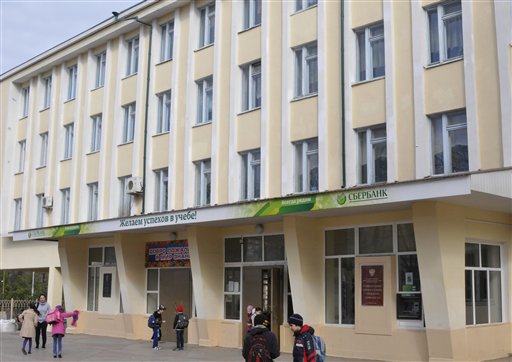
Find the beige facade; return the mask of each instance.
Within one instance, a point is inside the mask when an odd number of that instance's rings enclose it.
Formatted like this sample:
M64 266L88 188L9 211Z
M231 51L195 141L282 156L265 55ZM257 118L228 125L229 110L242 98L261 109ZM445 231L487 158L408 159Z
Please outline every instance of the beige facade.
M63 286L66 306L82 311L77 332L140 339L148 338L147 316L159 304L184 306L191 317L187 343L241 348L244 333L246 304L261 305L269 314L283 352L294 348L286 317L297 312L326 340L329 355L399 361L480 361L512 354L512 90L512 5L504 1L463 2L344 2L324 1L270 2L250 1L173 1L141 3L1 76L2 186L2 268L50 267L55 291ZM14 257L28 248L53 255L43 263L38 257L20 266ZM171 264L153 260L157 245L170 252ZM185 262L176 255L188 254Z

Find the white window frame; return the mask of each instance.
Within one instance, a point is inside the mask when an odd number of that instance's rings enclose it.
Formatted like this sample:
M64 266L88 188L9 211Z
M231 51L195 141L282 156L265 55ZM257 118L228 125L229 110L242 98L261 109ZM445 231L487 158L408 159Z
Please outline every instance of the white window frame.
M28 117L29 113L30 103L30 86L28 86L23 88L21 93L22 93L21 113L21 118L23 118Z
M62 201L61 206L62 204L61 215L61 224L68 224L70 221L70 188L64 188L62 189L61 190L61 197Z
M121 177L119 179L120 185L120 189L119 206L118 210L119 216L120 217L130 216L131 212L132 196L131 194L126 193L126 185L128 181L131 177L131 175L127 176Z
M14 223L13 228L16 232L16 230L20 230L21 226L22 216L22 198L18 198L14 199Z
M37 208L36 221L36 225L34 225L38 228L40 228L44 226L44 218L45 210L43 206L44 193L42 193L36 195L37 201Z
M459 130L466 129L466 143L468 143L467 126L467 116L464 111L458 111L456 112L451 112L429 117L431 121L432 136L431 149L431 162L432 164L431 169L432 175L445 175L457 172L452 172L452 157L450 137L450 132ZM443 151L443 173L436 173L435 166L435 150L433 145L436 123L441 122L442 141ZM466 122L453 125L448 125L449 118L452 116L456 116L463 113L466 115ZM468 170L463 170L458 172L464 172L469 171L469 167ZM469 165L469 152L468 154L468 167Z
M156 212L168 210L168 180L169 182L168 168L162 168L154 171L155 175L155 210Z
M160 58L160 62L164 62L173 58L174 33L174 21L171 21L161 25L161 43Z
M25 165L26 159L26 140L23 140L18 142L18 173L20 173L24 172Z
M160 304L160 268L147 268L146 271L146 281L145 279L146 285L146 312L149 314L153 313L153 311L157 309ZM153 289L151 290L148 289L148 285L149 271L153 269L156 273L157 279L157 283L156 290ZM147 302L148 300L148 295L156 295L156 299L157 301L156 305L153 306L149 306Z
M358 181L362 184L371 184L377 182L387 182L387 156L386 159L386 180L375 181L376 174L375 165L375 147L385 143L387 151L387 131L385 137L376 137L375 135L376 131L386 130L386 125L382 126L374 127L364 129L358 131L358 140L359 144L358 151ZM364 160L366 163L366 182L364 182L364 177L362 169L363 163ZM361 151L364 146L365 150L366 158L363 156ZM364 141L364 145L361 142Z
M43 167L47 165L48 151L48 141L49 133L45 132L40 134L41 147L39 165L41 167Z
M205 47L209 45L214 43L215 37L215 3L212 3L200 9L199 8L200 28L199 48Z
M295 5L296 11L298 11L305 10L309 8L317 5L317 0L297 0L295 1L296 7Z
M382 48L382 52L381 56L384 61L384 67L383 74L374 75L374 45L380 41L385 42L384 26L382 21L378 23L361 29L355 30L356 36L356 53L357 59L356 63L357 69L356 73L357 77L357 81L364 81L379 78L385 76L385 54L384 45ZM373 35L373 31L378 28L382 28L382 34ZM361 73L361 66L363 62L365 67L363 77ZM364 59L362 59L361 50L364 46ZM362 38L364 38L364 44L359 44L363 41Z
M70 123L64 126L65 130L65 134L64 153L64 160L70 159L73 157L74 137L74 123Z
M207 159L201 161L195 162L196 170L196 205L199 206L211 205L211 159Z
M78 68L76 64L68 68L68 85L67 100L71 100L76 98L77 88L77 72Z
M136 106L136 102L134 102L127 105L123 106L124 112L123 130L122 137L122 144L134 142L135 128Z
M87 184L89 192L88 209L88 221L93 221L98 219L98 209L99 195L98 182L93 182L95 183L91 183Z
M244 0L244 30L253 27L257 26L261 24L262 16L262 0Z
M91 119L91 137L90 152L96 152L100 150L101 146L101 142L102 122L102 114L97 114L99 115L92 116Z
M241 178L241 200L259 199L261 195L261 155L260 148L256 150L248 151L240 154L241 158L242 167ZM256 185L259 184L258 192L256 195Z
M463 57L463 48L461 55L450 57L448 57L448 53L446 36L447 36L445 22L453 19L459 17L462 19L462 9L451 13L445 14L445 6L454 4L454 2L444 2L434 7L426 8L426 22L428 29L427 33L428 37L427 46L428 44L428 64L437 64L452 60L453 59L458 59ZM439 60L433 60L431 46L432 40L430 38L435 32L438 43ZM430 13L434 13L437 18L437 29L430 29L431 27L429 16ZM460 31L462 37L463 36L462 21L461 19L461 27Z
M246 111L257 108L261 107L261 61L258 61L251 64L246 65L242 67L242 111Z
M106 62L106 51L104 51L96 55L96 69L95 84L95 88L99 88L104 86L105 84Z
M310 184L311 182L310 174L314 167L314 163L311 161L316 157L317 178L319 177L319 151L318 138L313 138L294 143L295 149L295 167L294 178L296 182L294 182L295 192L307 192L318 191L319 185L319 180L317 179L317 189L312 189Z
M213 114L213 77L208 77L203 79L196 82L198 89L197 117L196 125L208 123L212 122Z
M171 114L171 91L166 91L168 92L161 93L157 95L158 99L157 127L156 132L157 134L166 133L170 131Z
M127 61L126 76L129 76L138 73L139 53L139 38L138 36L131 39L127 40Z
M295 97L301 97L316 94L318 93L318 50L317 43L313 42L294 49L295 59ZM312 63L316 64L316 68L314 70L316 74L316 89L310 82L310 76Z
M52 88L52 76L49 76L43 79L43 109L47 109L51 106Z

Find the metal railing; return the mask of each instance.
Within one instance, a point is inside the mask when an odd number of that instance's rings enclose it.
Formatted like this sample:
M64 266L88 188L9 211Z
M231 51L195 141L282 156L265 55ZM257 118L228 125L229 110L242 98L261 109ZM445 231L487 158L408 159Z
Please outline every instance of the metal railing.
M14 319L20 314L28 307L31 300L17 300L12 299L8 300L0 300L0 319Z

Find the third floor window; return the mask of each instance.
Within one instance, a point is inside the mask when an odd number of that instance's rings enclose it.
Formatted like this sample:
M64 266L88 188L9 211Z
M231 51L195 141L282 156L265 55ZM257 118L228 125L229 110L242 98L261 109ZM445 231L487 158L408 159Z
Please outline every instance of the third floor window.
M242 165L241 180L242 180L241 187L241 200L247 200L260 198L260 172L261 168L260 149L256 150L250 151L241 154Z
M462 15L461 5L461 1L452 1L427 9L427 13L429 30L429 63L433 64L464 56L463 55Z
M106 52L103 52L97 55L96 56L96 69L95 86L96 88L103 87L105 83L106 61Z
M124 109L124 120L123 124L122 143L133 142L134 138L135 121L136 109L136 105L134 102L123 107Z
M296 7L296 11L304 10L317 4L317 0L295 0Z
M70 124L65 125L65 133L64 154L64 160L72 158L73 154L74 133L74 123L70 123Z
M296 71L295 72L295 96L299 97L317 93L318 91L318 71L317 48L317 43L313 43L301 47L294 50L295 54Z
M157 134L168 132L170 131L171 107L171 93L170 91L163 93L158 95L158 104L157 127L157 131L156 129Z
M262 8L262 0L244 0L244 30L261 24Z
M91 143L90 152L92 152L99 151L101 146L101 142L102 120L102 114L99 114L92 117L91 118L92 123L91 124Z
M139 38L137 37L127 41L127 63L126 76L128 76L134 74L138 72L138 68L139 46Z
M305 192L318 191L319 187L319 169L318 146L318 141L317 137L312 139L306 140L295 143L295 192Z
M51 104L52 88L52 77L50 76L48 77L43 79L43 109L49 108Z
M359 151L358 155L359 161L359 181L363 184L368 184L378 182L387 182L387 149L386 126L381 126L379 127L369 128L358 131L359 141Z
M212 117L213 115L212 111L213 97L213 77L209 77L204 79L197 82L198 90L197 118L196 124L202 124L207 123L212 121Z
M357 42L357 67L358 81L362 81L384 76L385 72L384 37L384 28L382 23L370 26L355 31Z
M77 65L74 65L68 68L68 85L67 100L71 100L76 98L77 86Z
M173 58L173 48L174 26L174 22L168 22L168 23L161 25L161 44L160 61L162 62Z
M213 44L214 40L215 30L215 4L213 3L209 5L200 9L200 31L199 48L204 47L208 45Z
M261 62L257 62L252 64L242 67L242 111L245 111L256 108L261 106Z

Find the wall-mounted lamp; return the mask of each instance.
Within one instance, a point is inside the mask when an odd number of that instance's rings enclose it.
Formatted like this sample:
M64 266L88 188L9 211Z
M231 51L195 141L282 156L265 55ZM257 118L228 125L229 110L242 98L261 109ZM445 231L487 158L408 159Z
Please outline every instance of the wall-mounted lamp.
M262 224L258 224L255 226L255 230L257 234L262 234L264 231L264 226Z
M173 241L177 239L177 234L176 232L172 232L171 231L170 236L171 241Z

